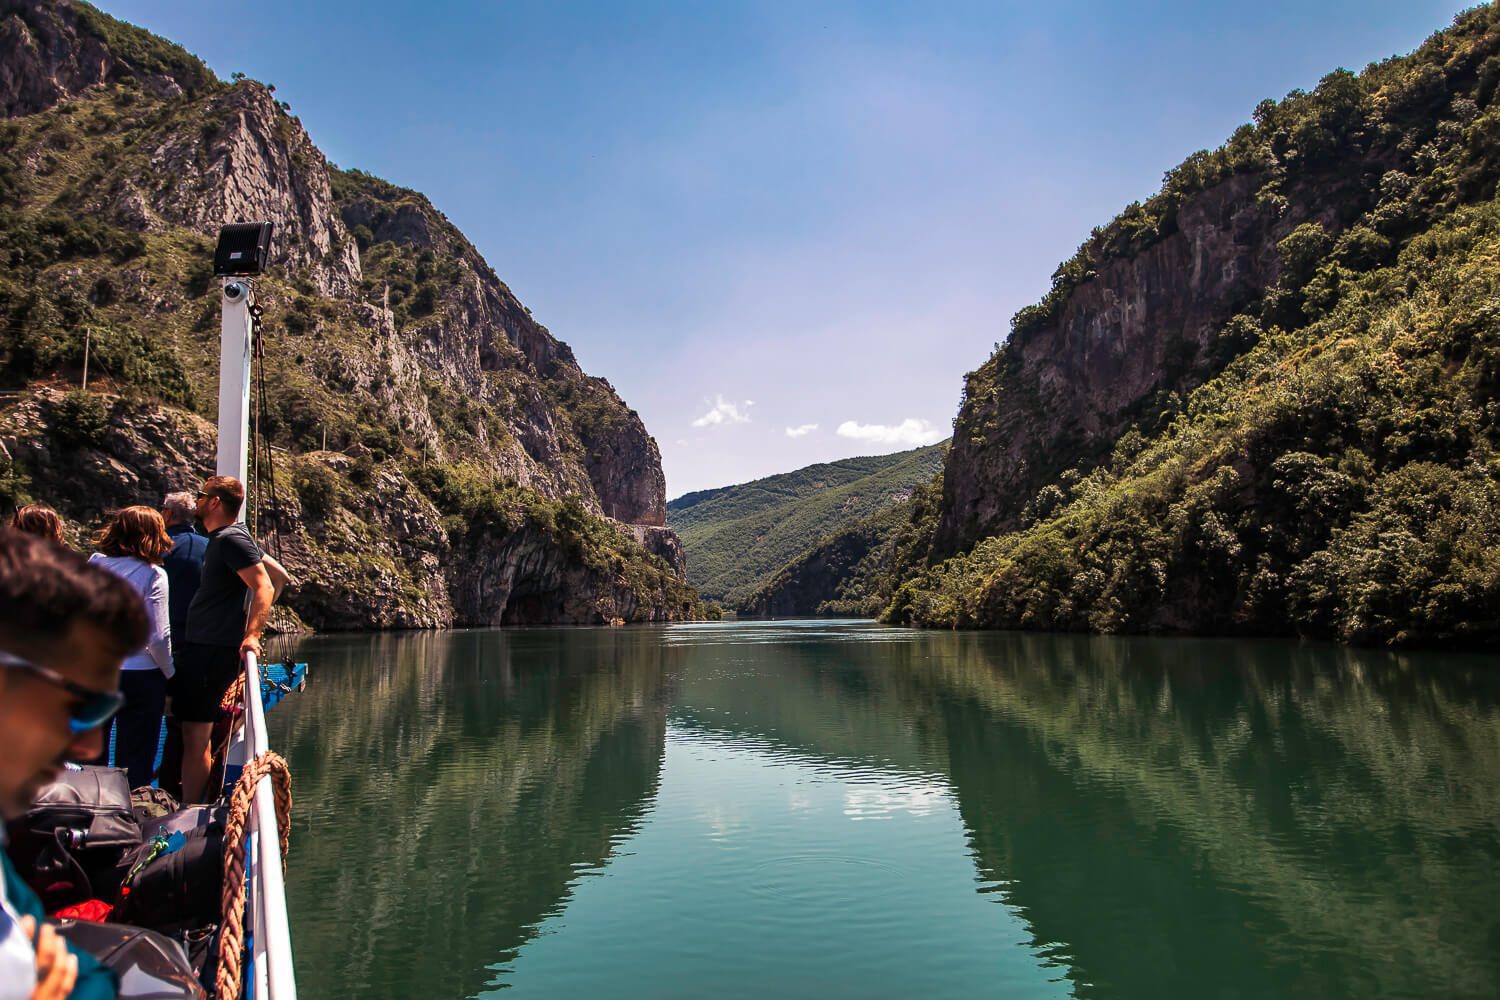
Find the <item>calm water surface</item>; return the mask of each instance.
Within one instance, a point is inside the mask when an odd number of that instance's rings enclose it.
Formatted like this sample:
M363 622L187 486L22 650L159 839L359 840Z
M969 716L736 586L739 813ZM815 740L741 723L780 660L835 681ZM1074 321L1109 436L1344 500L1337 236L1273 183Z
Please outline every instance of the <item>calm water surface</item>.
M296 805L288 885L299 981L304 997L1114 997L1496 997L1500 984L1500 658L1386 654L1298 644L913 632L858 622L782 622L646 628L495 631L311 638L293 652L313 665L309 689L271 714L272 738L293 766Z

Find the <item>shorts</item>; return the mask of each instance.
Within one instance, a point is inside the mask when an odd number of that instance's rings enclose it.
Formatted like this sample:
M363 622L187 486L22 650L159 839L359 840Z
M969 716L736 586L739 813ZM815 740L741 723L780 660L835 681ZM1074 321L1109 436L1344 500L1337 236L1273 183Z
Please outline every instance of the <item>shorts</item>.
M171 714L181 722L210 723L217 721L223 696L242 670L238 647L209 645L200 643L186 642L174 650L175 673L168 684L171 697Z

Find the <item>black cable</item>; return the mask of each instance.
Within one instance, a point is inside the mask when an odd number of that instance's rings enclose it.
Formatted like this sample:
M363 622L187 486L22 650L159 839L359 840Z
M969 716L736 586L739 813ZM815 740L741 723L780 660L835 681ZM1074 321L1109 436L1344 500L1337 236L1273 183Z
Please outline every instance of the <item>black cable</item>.
M274 476L274 458L269 437L259 432L259 421L266 411L268 400L265 377L265 356L263 331L261 321L262 309L258 304L251 307L254 356L258 366L257 438L264 438L266 451L266 483L270 493L270 507L275 554L278 561L282 561L281 532L281 523ZM259 476L259 455L257 449L257 479Z
M250 421L251 437L249 463L249 481L245 485L247 490L254 489L254 501L251 505L249 518L253 518L248 525L251 531L252 537L258 535L262 520L260 512L263 505L263 493L260 472L260 411L258 400L252 395L250 399L251 408Z

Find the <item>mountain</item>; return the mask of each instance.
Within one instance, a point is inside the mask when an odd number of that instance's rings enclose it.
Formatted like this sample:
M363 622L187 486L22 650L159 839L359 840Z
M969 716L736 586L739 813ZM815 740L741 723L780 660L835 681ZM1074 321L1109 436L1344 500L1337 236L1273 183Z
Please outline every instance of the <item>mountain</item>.
M892 600L902 570L930 546L929 532L917 528L930 520L941 498L941 474L932 479L913 483L902 498L864 517L840 522L766 578L737 605L742 613L757 617L808 617L813 616L878 617Z
M1500 100L1500 11L1485 5L1465 12L1409 55L1325 76L1315 90L1261 103L1222 148L1197 153L1167 173L1160 192L1097 229L1055 273L1046 297L1015 315L1009 339L968 378L936 509L908 524L926 542L908 547L888 619L941 626L1312 635L1375 643L1481 643L1500 633L1500 295Z
M0 0L0 463L0 508L34 498L61 508L76 536L111 506L159 500L213 470L220 295L210 270L214 235L224 222L268 219L276 225L272 268L255 285L263 311L266 391L258 416L276 462L262 477L256 528L302 581L289 602L304 621L321 628L404 627L682 618L696 612L696 598L682 580L681 549L665 522L665 487L656 443L607 381L583 373L569 348L537 323L458 229L421 194L328 162L271 87L251 80L222 81L182 48L73 0ZM88 389L78 387L88 343Z
M907 499L916 485L925 481L940 467L946 443L890 455L855 458L817 465L739 485L686 494L667 504L667 522L681 539L687 557L688 581L708 598L739 607L771 574L829 533Z

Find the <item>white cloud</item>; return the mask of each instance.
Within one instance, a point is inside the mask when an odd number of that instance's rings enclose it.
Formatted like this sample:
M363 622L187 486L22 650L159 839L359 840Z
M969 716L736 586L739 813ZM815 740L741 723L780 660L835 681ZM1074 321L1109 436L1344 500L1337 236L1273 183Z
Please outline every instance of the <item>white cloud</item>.
M701 428L706 427L750 422L748 409L755 404L747 400L740 406L726 400L720 395L716 395L714 404L710 410L702 416L692 421L692 426Z
M860 424L854 421L845 421L837 429L838 436L875 444L899 444L913 446L932 444L943 439L944 435L942 431L933 427L928 421L909 417L899 424L892 426L877 424Z
M786 436L792 438L801 438L818 429L819 424L813 423L809 423L793 427L789 427L785 428Z

